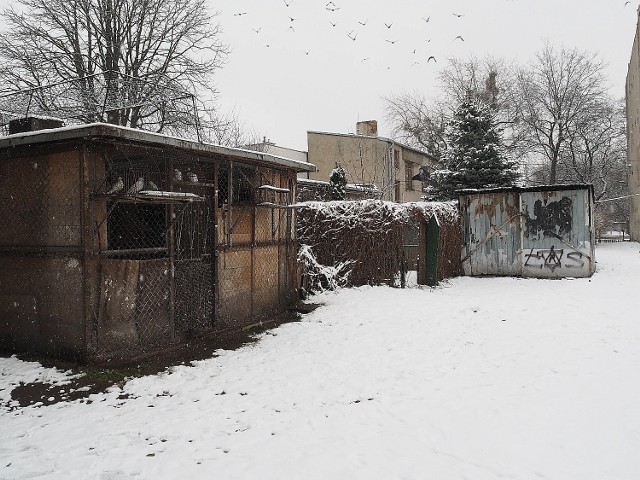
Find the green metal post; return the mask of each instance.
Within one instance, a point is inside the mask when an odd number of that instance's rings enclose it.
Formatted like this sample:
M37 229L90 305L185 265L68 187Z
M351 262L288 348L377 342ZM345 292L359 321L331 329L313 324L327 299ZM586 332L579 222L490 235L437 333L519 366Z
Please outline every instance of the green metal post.
M426 233L426 284L429 286L436 286L438 282L438 269L440 234L441 227L435 214L434 213L427 224Z

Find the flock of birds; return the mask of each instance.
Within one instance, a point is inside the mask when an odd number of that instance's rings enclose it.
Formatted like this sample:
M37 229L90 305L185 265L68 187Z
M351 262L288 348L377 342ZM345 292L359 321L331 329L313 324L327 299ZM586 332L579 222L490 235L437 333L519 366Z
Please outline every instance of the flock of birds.
M429 51L431 39L426 34L430 32L431 14L421 17L425 33L424 48L413 45L408 47L402 45L403 41L399 38L404 26L397 25L395 21L373 22L366 18L346 20L341 14L343 11L342 6L332 1L328 1L324 6L325 18L314 18L313 22L325 23L330 31L344 36L345 42L360 43L366 32L375 29L375 39L397 49L394 53L407 55L413 61L412 65L437 63L437 58L433 51ZM296 16L296 3L303 0L282 0L281 10L282 22L287 25L287 30L291 33L296 33L296 28L302 23L302 19ZM263 37L268 29L272 29L276 25L253 25L249 27L254 35ZM246 11L235 11L232 16L246 19L246 23L254 22L251 13ZM451 35L450 42L464 42L465 38L461 34ZM452 18L459 20L464 17L464 13L451 12ZM303 47L301 51L307 56L311 54L311 50ZM371 56L363 56L360 61L365 62L371 60ZM267 41L264 46L269 49L273 44Z

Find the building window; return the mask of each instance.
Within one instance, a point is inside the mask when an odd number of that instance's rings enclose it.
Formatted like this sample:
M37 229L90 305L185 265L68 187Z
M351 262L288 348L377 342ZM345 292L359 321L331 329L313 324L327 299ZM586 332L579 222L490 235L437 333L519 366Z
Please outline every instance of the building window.
M399 169L400 167L400 154L399 150L395 150L393 151L394 163L394 167L395 169Z
M395 195L394 201L399 202L401 201L401 187L400 189L401 183L402 182L396 181L394 185Z
M414 176L413 169L413 164L410 162L405 162L405 189L408 191L413 191L414 189L412 178Z

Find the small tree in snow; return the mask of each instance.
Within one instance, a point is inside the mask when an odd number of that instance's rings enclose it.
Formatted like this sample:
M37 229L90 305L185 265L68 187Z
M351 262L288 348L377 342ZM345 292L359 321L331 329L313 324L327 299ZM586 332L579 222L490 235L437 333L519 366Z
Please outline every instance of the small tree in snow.
M442 157L443 169L432 173L432 186L428 196L438 200L453 199L457 189L512 186L517 179L516 162L507 160L504 155L501 134L496 124L493 112L487 107L469 97L460 104L446 132L447 148Z
M344 200L345 196L345 188L347 183L345 170L341 166L338 165L333 169L329 178L329 186L331 198L334 200Z

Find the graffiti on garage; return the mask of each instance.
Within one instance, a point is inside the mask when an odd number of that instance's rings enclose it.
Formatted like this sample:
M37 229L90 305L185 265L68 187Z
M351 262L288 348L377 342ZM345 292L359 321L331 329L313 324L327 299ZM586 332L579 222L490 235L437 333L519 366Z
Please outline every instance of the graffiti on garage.
M571 232L572 226L572 200L564 195L559 201L554 201L547 204L543 205L541 200L536 200L534 206L534 219L530 216L528 211L525 212L525 229L524 234L527 238L534 237L539 237L541 232L544 237L561 237Z
M578 251L574 251L568 252L565 257L564 249L556 249L552 245L550 249L537 249L531 248L530 252L525 254L526 260L524 266L532 268L538 267L541 269L545 268L549 269L553 272L557 268L580 268L584 266L583 253Z

